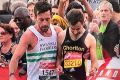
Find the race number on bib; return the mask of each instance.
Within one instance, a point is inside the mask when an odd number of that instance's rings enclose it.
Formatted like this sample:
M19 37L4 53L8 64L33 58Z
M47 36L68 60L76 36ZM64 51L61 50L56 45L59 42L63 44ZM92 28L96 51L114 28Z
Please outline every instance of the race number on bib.
M39 75L42 76L56 76L56 70L54 69L38 69L40 70L39 73L40 71Z
M64 68L69 68L80 67L82 64L82 60L80 59L75 59L71 60L64 60Z

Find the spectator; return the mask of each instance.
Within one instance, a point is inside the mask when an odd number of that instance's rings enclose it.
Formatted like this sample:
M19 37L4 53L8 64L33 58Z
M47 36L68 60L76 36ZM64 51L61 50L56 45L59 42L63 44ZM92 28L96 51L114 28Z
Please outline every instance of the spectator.
M2 63L2 66L8 66L14 51L16 47L16 44L12 43L15 41L15 34L13 29L10 25L1 23L0 26L0 44L1 42L0 51L0 63Z
M20 30L25 31L32 23L32 18L31 20L30 15L27 8L25 7L21 7L17 8L14 12L14 17L13 15L14 21L20 29Z
M53 7L52 5L52 15L58 15L58 5L54 5Z
M117 58L117 54L114 50L115 46L118 45L119 41L119 30L118 25L114 23L111 19L112 19L113 8L111 3L107 1L102 1L99 6L98 8L100 17L100 24L97 26L92 26L91 29L92 30L98 35L98 39L100 43L102 46L102 52L104 59L110 58L116 56Z
M30 18L33 19L31 20L35 22L35 18L34 11L35 2L28 2L27 6L28 12L29 10Z
M52 5L52 18L51 22L53 25L57 25L61 27L62 29L66 29L68 25L66 20L59 16L58 13L58 5L54 5L53 7Z
M20 29L19 28L13 20L13 18L9 23L14 30L16 39L19 37ZM17 40L16 43L18 43Z
M33 22L31 18L30 19L30 15L27 8L25 7L18 7L14 12L14 17L13 15L14 21L20 29L20 31L18 35L19 35L16 39L16 43L19 43L19 41L22 35L26 30L27 28L33 24ZM26 73L27 69L25 68L27 68L26 61L26 54L24 54L21 59L22 61L22 65L23 67L21 69L19 74L22 75L24 75Z
M58 15L53 15L51 22L51 24L60 26L63 30L67 28L68 26L68 25L67 21Z

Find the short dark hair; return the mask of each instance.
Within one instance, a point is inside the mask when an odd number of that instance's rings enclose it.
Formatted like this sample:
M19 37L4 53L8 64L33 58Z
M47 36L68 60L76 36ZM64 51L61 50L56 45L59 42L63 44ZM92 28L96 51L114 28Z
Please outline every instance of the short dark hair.
M77 23L77 22L81 22L83 24L84 22L84 18L83 14L80 10L76 9L71 9L67 14L66 19L67 17L68 22L72 25L78 24Z
M66 14L65 12L66 16L67 14L70 10L74 8L75 9L81 9L83 11L84 10L81 4L76 1L72 1L68 6L66 10Z
M4 29L5 31L11 35L12 35L12 38L11 39L13 43L15 40L15 34L14 30L9 24L1 23L0 22L0 27Z
M52 5L45 1L38 1L35 5L34 9L34 13L35 15L36 16L41 13L43 13L50 10L50 14L51 13L52 7Z

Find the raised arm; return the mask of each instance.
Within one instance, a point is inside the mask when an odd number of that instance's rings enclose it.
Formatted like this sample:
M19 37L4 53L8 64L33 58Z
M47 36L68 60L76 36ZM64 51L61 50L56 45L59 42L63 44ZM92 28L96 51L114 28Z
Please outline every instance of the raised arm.
M64 17L65 9L67 4L66 4L68 0L60 0L58 9L59 17L60 15L63 19Z
M87 0L79 0L82 4L83 6L84 4L85 9L87 12L89 17L88 18L89 22L91 22L93 17L93 10L91 6L90 5Z

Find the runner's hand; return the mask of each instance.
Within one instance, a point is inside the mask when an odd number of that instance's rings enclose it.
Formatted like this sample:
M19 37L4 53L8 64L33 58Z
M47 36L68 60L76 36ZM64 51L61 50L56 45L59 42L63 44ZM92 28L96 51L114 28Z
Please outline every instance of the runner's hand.
M97 68L92 68L89 73L90 76L94 76L97 72Z
M84 59L89 59L90 55L89 51L87 54L86 52L83 56Z
M58 65L57 68L57 73L60 75L64 73L63 70L62 66L60 65Z

